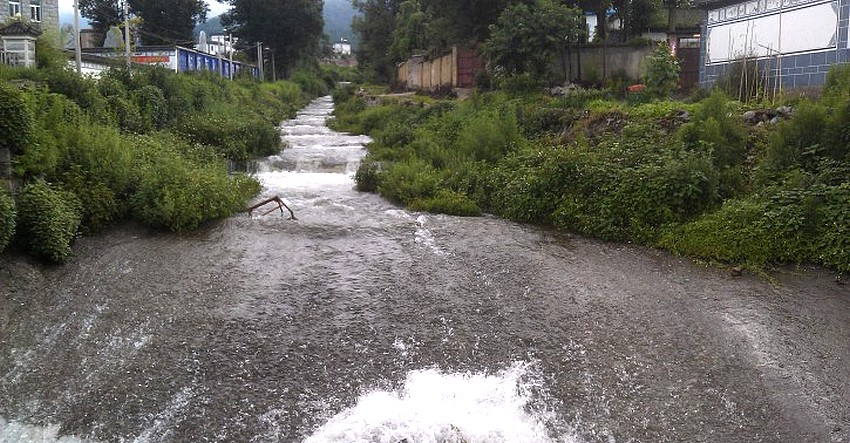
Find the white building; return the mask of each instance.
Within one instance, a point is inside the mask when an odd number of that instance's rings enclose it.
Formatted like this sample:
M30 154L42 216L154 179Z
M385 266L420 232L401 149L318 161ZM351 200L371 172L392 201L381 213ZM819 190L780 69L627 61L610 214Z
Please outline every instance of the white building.
M338 42L333 44L333 50L334 54L341 55L347 55L345 56L351 55L352 51L351 45L348 40L343 38Z

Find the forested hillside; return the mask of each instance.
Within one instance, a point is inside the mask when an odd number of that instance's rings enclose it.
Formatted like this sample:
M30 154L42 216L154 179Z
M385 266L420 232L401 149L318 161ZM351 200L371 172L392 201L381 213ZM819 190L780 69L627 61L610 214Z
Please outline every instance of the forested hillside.
M325 23L324 28L324 32L329 35L332 42L336 42L341 38L347 39L356 45L357 37L353 33L351 29L351 24L356 12L351 4L350 0L325 0L323 14ZM199 25L194 29L196 37L201 31L205 31L209 35L224 33L220 15L219 16L209 18L206 22Z

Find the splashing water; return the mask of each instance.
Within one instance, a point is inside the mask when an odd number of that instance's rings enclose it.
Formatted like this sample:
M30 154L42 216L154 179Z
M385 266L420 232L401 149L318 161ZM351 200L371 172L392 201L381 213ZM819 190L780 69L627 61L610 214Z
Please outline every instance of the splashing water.
M518 362L495 374L470 373L448 374L436 369L410 371L401 388L394 390L375 390L360 397L354 406L336 415L306 439L304 443L497 443L520 442L527 443L574 443L579 440L571 436L551 437L549 428L558 420L553 413L529 412L535 400L531 394L536 386L533 365Z

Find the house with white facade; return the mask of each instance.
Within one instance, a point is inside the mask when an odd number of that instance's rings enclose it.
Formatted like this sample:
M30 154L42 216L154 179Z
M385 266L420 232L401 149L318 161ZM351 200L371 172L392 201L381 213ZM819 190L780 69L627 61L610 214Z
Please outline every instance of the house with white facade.
M33 66L35 62L35 39L46 29L58 29L59 15L58 0L0 0L0 63L29 66Z
M757 63L764 79L792 88L820 86L824 83L829 68L833 65L850 61L850 46L848 42L848 19L850 15L850 0L699 0L696 4L705 11L702 34L700 81L704 85L710 85L727 72L733 65L746 59L748 63Z

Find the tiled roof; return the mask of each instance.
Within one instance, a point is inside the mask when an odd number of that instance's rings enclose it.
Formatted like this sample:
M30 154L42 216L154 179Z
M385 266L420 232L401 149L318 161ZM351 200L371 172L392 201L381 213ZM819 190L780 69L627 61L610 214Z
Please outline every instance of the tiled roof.
M32 24L21 21L13 21L10 25L0 28L0 35L4 35L8 36L13 35L27 35L36 37L42 34L40 27Z
M706 9L713 9L740 3L743 3L743 0L694 0L693 4L695 8Z

